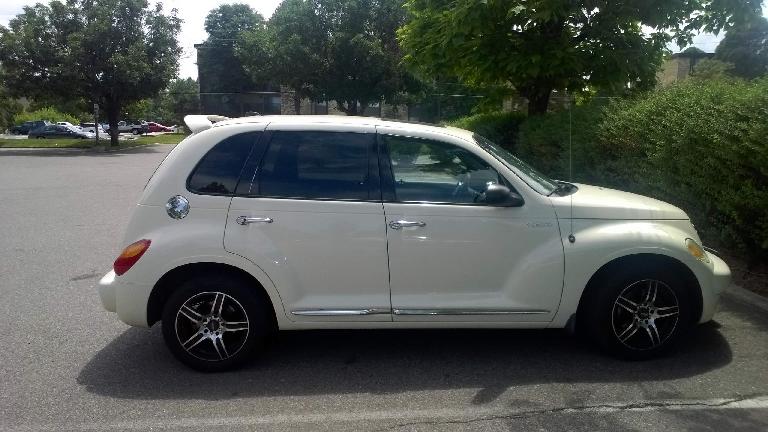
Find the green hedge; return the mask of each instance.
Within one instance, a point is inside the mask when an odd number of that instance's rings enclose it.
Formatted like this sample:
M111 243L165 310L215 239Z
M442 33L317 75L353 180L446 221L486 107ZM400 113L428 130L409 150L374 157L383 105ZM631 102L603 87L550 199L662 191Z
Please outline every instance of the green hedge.
M608 104L591 103L574 107L571 113L563 111L521 121L518 115L512 115L506 124L501 114L469 117L452 123L490 137L506 136L510 130L519 129L518 138L503 138L514 145L506 146L539 169L556 178L568 179L568 142L572 143L574 181L596 184L648 195L673 203L688 212L706 242L737 252L752 260L768 258L768 79L749 82L728 80L702 80L693 79L634 98L616 101Z
M600 148L596 150L612 161L613 175L620 169L628 187L673 203L686 210L707 239L743 253L752 258L768 256L768 79L752 82L728 80L690 80L653 93L641 99L621 101L612 105L606 112L598 133Z
M448 125L473 131L508 149L514 149L519 127L526 117L524 114L517 112L495 112L491 113L478 114L458 119L448 123Z
M80 121L77 117L69 114L60 112L52 107L46 107L38 110L22 112L14 116L14 123L18 125L26 121L46 120L55 123L55 122L64 121L72 123L74 125L78 125Z

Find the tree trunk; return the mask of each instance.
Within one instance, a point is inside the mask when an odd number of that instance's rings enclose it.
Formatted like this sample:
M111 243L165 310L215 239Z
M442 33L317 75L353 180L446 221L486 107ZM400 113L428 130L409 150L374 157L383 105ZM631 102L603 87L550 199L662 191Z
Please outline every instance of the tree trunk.
M298 91L294 90L293 101L295 114L297 115L301 114L301 97Z
M548 87L535 87L525 94L524 95L528 101L528 115L529 117L546 114L548 106L552 89Z
M119 143L118 139L119 133L118 126L120 107L119 103L113 100L108 100L106 109L110 130L109 129L110 138L110 147L118 147Z

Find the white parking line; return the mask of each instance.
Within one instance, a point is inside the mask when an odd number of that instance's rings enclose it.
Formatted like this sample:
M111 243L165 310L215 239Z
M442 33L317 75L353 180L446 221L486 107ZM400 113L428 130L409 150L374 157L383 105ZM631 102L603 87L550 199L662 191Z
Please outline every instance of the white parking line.
M370 421L395 421L399 424L411 424L426 420L431 424L447 422L465 422L504 419L526 418L554 414L634 412L656 411L760 409L768 409L768 396L723 399L639 401L628 403L610 403L578 407L568 407L533 410L511 410L503 407L495 408L443 409L371 411L306 414L251 416L199 417L136 420L116 422L85 423L69 425L26 425L14 430L20 431L35 430L137 430L216 427L278 426L308 424L324 424Z

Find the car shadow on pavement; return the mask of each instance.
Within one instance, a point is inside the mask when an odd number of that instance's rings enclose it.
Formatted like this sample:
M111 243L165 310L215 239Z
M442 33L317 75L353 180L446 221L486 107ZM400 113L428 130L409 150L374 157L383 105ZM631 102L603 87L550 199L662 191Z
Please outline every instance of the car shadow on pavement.
M606 356L561 330L372 330L281 332L277 340L267 352L244 368L232 372L213 374L200 373L187 368L175 360L164 346L159 324L150 330L135 328L128 329L95 355L80 372L77 382L91 392L112 397L134 399L188 399L217 400L231 398L269 396L291 396L358 393L387 394L409 391L472 388L480 388L472 403L479 404L490 403L510 387L521 385L556 383L615 383L671 380L695 376L727 365L732 359L732 350L714 322L695 329L671 355L655 360L639 362L622 361Z

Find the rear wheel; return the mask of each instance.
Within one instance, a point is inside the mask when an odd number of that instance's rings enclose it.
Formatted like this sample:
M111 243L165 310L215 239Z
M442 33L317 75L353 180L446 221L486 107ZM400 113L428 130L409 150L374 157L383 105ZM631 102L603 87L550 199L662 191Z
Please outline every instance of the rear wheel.
M628 271L605 278L589 292L581 312L580 322L584 324L589 336L610 353L626 359L645 359L655 357L664 353L678 341L681 335L688 331L692 326L694 313L693 301L683 278L668 269L640 269Z
M208 372L222 371L238 367L250 358L254 352L263 347L265 340L274 330L271 311L262 296L256 294L253 287L241 278L224 276L204 276L186 282L169 298L164 307L162 317L162 328L165 341L172 353L182 362L195 369Z
M132 132L134 135L138 135L142 132L138 129L133 129Z

